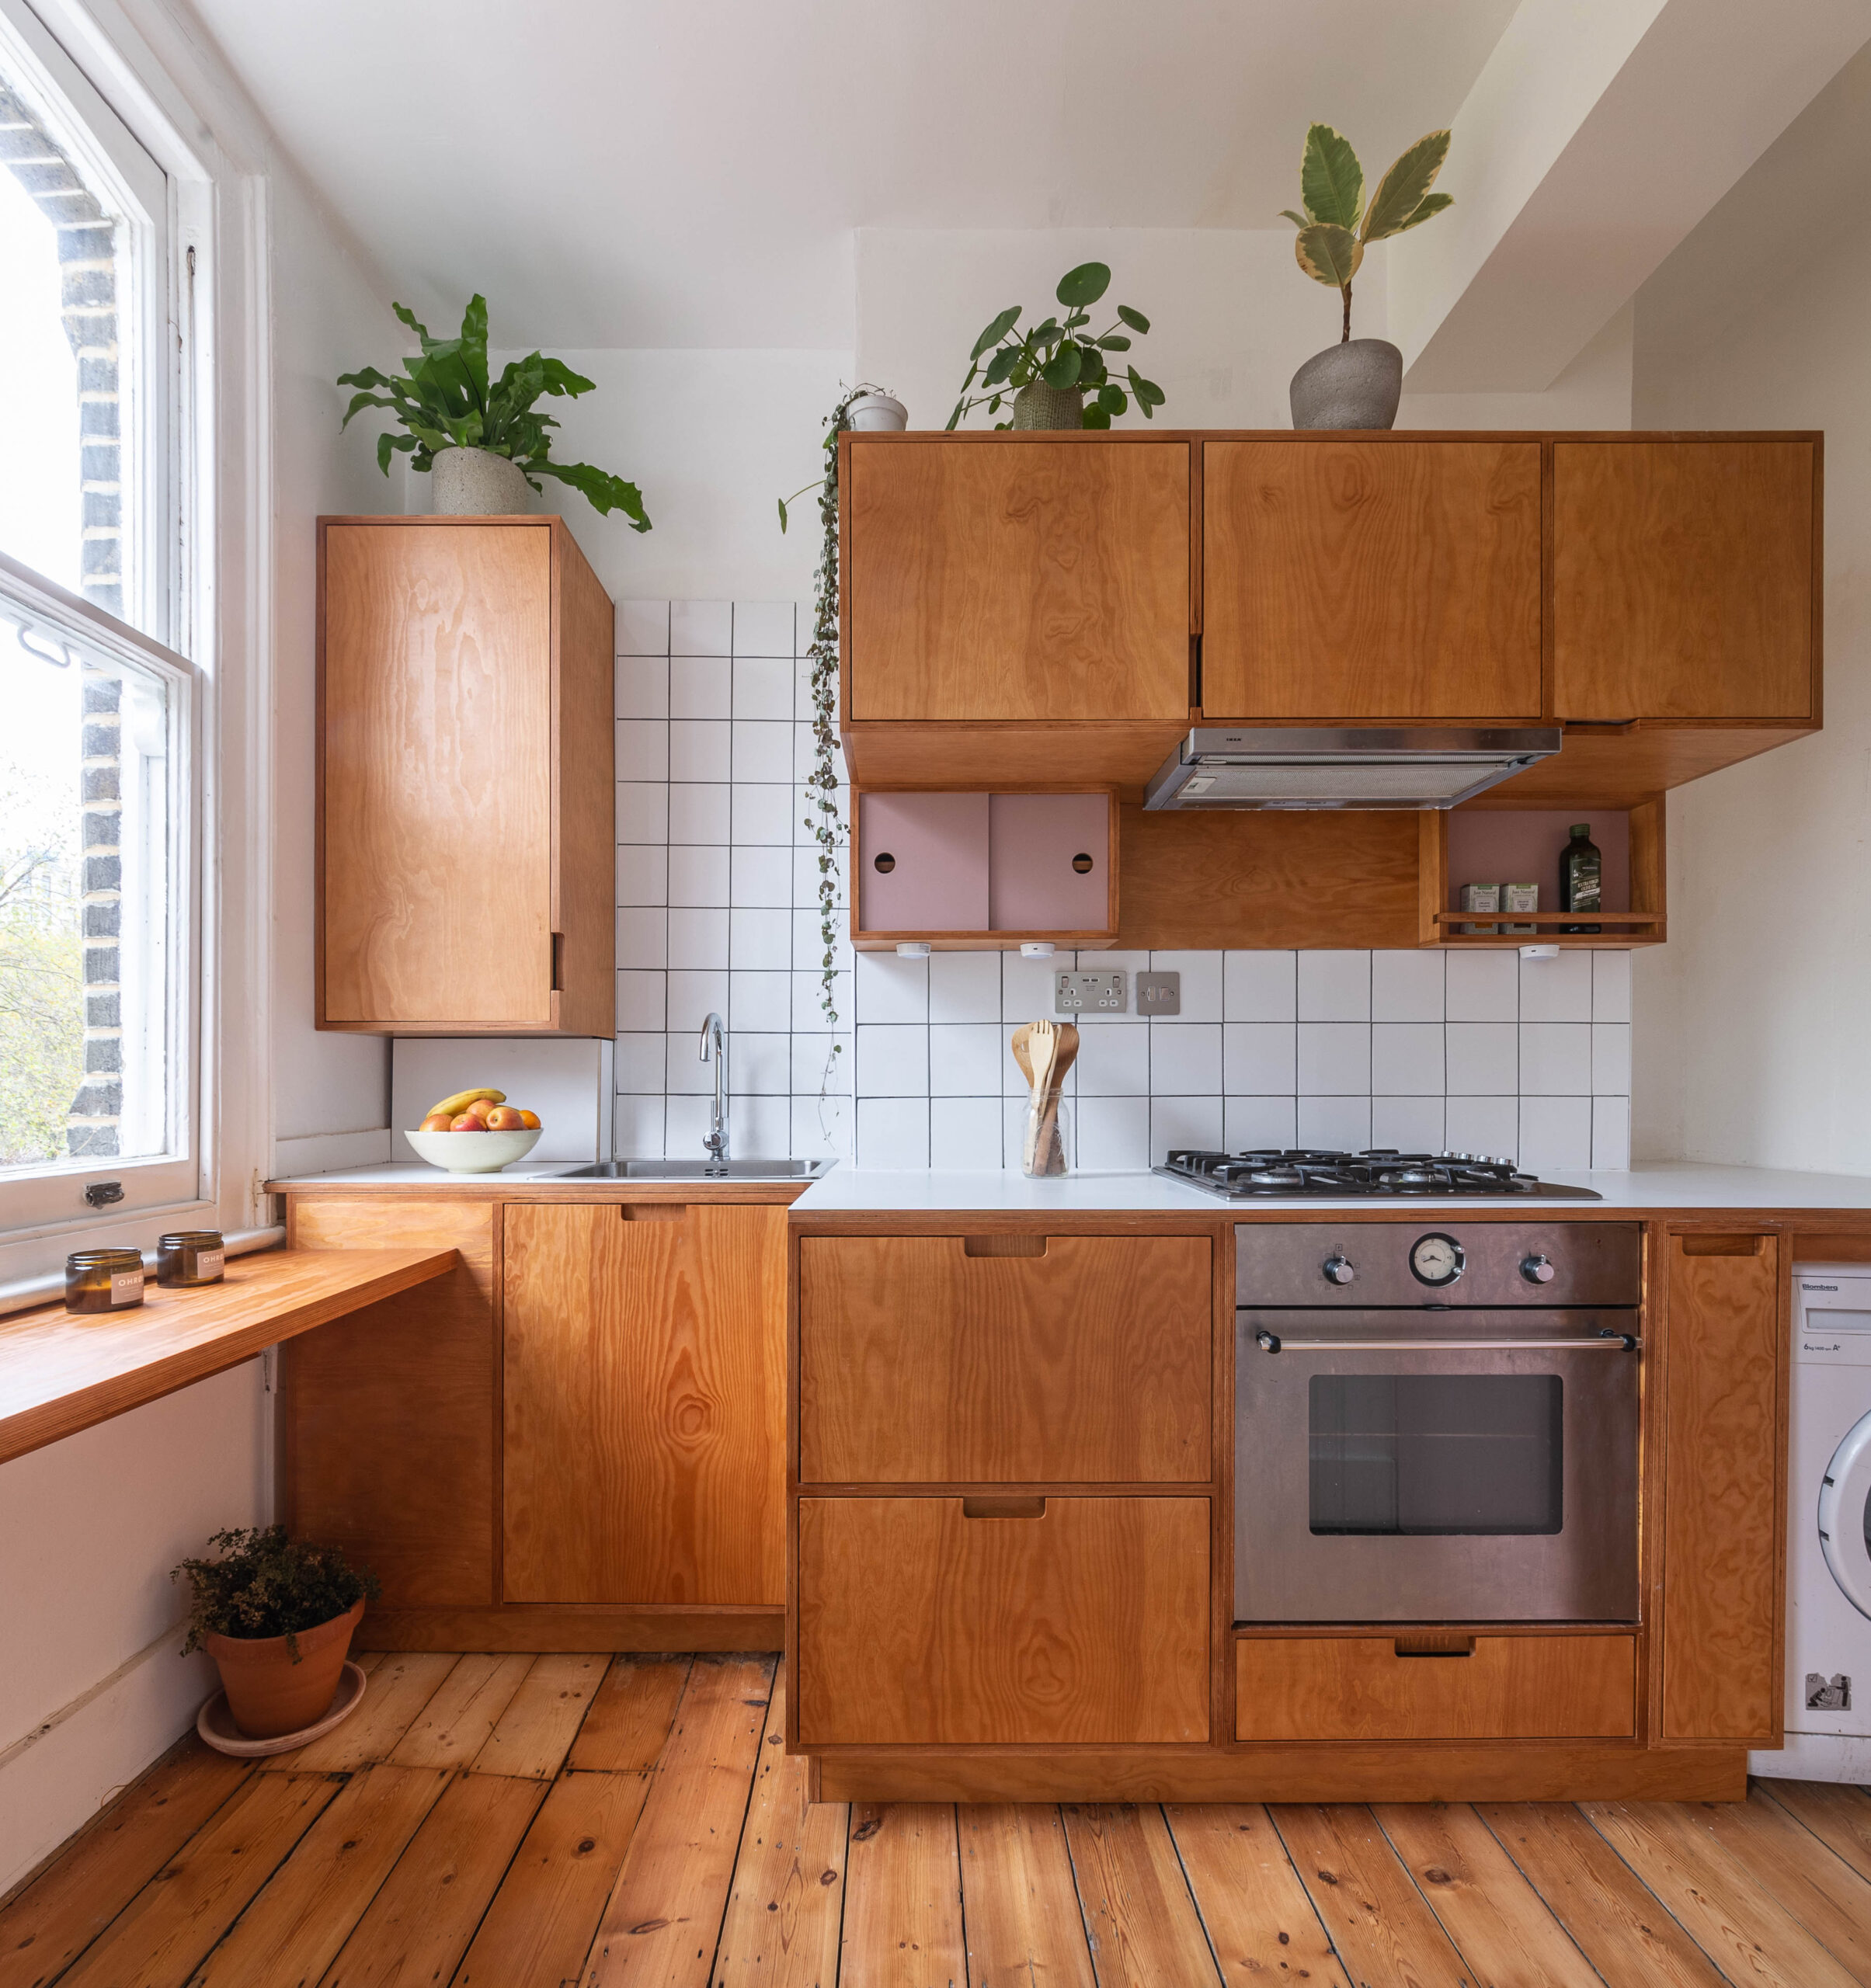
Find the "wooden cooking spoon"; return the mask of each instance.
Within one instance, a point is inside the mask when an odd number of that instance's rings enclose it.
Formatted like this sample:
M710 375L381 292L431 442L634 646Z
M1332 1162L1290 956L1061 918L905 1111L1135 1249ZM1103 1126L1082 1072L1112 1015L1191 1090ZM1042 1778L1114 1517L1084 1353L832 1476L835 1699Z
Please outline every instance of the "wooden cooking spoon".
M1066 1022L1057 1029L1058 1043L1042 1109L1042 1121L1034 1143L1041 1164L1049 1153L1055 1128L1062 1084L1078 1051L1080 1036L1076 1025Z

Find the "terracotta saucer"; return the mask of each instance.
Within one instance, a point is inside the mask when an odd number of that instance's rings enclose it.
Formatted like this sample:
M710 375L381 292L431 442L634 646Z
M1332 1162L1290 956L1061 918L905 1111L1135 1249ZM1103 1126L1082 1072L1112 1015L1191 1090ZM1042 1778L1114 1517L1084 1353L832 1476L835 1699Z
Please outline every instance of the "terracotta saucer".
M361 1701L367 1687L367 1677L358 1663L346 1660L332 1706L322 1719L297 1732L269 1739L251 1739L242 1735L231 1718L224 1691L217 1691L200 1709L196 1723L199 1736L207 1745L224 1753L239 1757L262 1757L289 1751L307 1743L333 1729L353 1712Z

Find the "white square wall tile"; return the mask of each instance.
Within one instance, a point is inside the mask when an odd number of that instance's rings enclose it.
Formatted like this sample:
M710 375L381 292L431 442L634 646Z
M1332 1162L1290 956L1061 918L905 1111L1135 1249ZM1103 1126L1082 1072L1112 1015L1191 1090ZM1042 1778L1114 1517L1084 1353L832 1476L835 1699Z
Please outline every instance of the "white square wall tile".
M669 726L668 777L673 780L719 784L729 778L731 726L725 718L718 721L685 719L671 721Z
M929 1103L926 1097L863 1097L857 1101L856 1163L863 1167L894 1170L926 1168L929 1163Z
M819 887L822 878L829 877L833 886L833 902L839 906L848 906L847 886L848 850L843 849L823 853L816 843L795 843L787 853L791 861L791 902L796 905L815 908L820 903ZM829 870L823 872L819 867L822 860L829 864Z
M1520 1029L1520 1086L1524 1095L1589 1095L1592 1089L1592 1032L1588 1024L1580 1023L1521 1023Z
M704 1063L699 1055L699 1035L686 1030L665 1036L666 1091L670 1097L712 1095L715 1086L715 1072L712 1059ZM730 1052L730 1079L732 1086L732 1049Z
M1147 1097L1152 1089L1152 1029L1148 1026L1135 1027L1104 1027L1081 1030L1079 1049L1071 1073L1081 1097L1120 1096ZM1020 1083L1017 1070L1014 1068L1009 1089ZM1010 1054L1007 1067L1013 1069Z
M730 1121L731 1150L734 1155L749 1156L781 1156L790 1152L791 1099L786 1096L761 1094L736 1097Z
M1528 1097L1521 1099L1519 1165L1532 1173L1588 1170L1591 1164L1593 1103L1588 1097Z
M671 1094L666 1100L665 1150L668 1157L698 1159L706 1156L705 1140L708 1137L712 1120L712 1093L709 1096Z
M666 936L667 912L660 907L620 907L616 914L616 964L620 969L661 968L667 966Z
M927 1098L929 1093L929 1030L920 1025L860 1024L856 1029L856 1088L860 1098L878 1097Z
M729 913L725 909L673 908L669 914L669 963L673 968L725 971L729 964Z
M668 878L669 899L672 906L725 908L729 902L729 865L726 846L674 845L668 850ZM701 964L717 964L711 960Z
M1160 1163L1171 1149L1214 1149L1220 1144L1223 1131L1223 1100L1219 1096L1209 1097L1154 1097L1150 1101L1150 1153L1152 1163Z
M1011 1024L1054 1018L1055 972L1073 968L1076 956L1063 949L1049 959L1030 960L1016 953L1002 954L1002 1020Z
M1517 1093L1519 1088L1519 1036L1517 1025L1511 1022L1450 1023L1445 1026L1445 1081L1448 1094L1505 1096Z
M1598 1097L1592 1100L1592 1149L1591 1167L1626 1171L1630 1167L1630 1101L1628 1097Z
M781 847L755 845L737 847L732 850L730 867L730 902L735 906L791 910L793 902L793 851Z
M665 1037L660 1032L621 1033L616 1037L614 1067L615 1090L620 1093L661 1093L665 1088Z
M1445 1014L1448 1022L1513 1022L1519 1019L1519 959L1515 952L1452 951L1445 957Z
M1445 1102L1445 1147L1450 1152L1469 1152L1514 1161L1519 1149L1519 1100L1515 1097L1450 1097Z
M677 721L727 721L732 718L732 666L726 659L677 655L669 662L669 716Z
M793 958L795 968L817 971L823 963L828 949L825 923L820 909L816 905L808 908L796 908L792 913ZM830 951L835 970L850 974L856 957L848 936L847 914L835 909L831 916Z
M1145 1097L1087 1097L1082 1093L1075 1107L1076 1165L1081 1171L1142 1171L1151 1164L1149 1100Z
M1355 1022L1369 1019L1372 957L1368 951L1307 951L1297 954L1298 1017L1303 1022Z
M795 812L793 787L785 784L737 781L732 785L731 808L732 840L736 844L791 845L795 839Z
M1002 1166L1003 1117L1000 1098L995 1097L935 1097L929 1103L929 1163L933 1169L967 1171L999 1170Z
M1445 1090L1445 1026L1439 1022L1374 1022L1371 1030L1371 1090L1375 1093L1396 1096L1442 1096Z
M795 1034L788 1037L792 1045L792 1090L796 1095L850 1095L853 1090L854 1054L852 1040L848 1034Z
M1294 1094L1297 1090L1297 1030L1292 1022L1230 1022L1224 1026L1224 1087L1229 1095Z
M1223 1020L1225 954L1219 951L1167 951L1151 953L1148 970L1153 972L1176 971L1180 975L1180 1008L1177 1020L1184 1023L1219 1023Z
M853 997L857 1017L864 1023L923 1023L928 1019L930 962L889 953L866 952L856 955Z
M733 966L742 969L790 971L792 946L792 912L784 908L736 908L729 913L731 936L730 958Z
M1224 1018L1229 1021L1263 1022L1292 1021L1297 1018L1297 954L1292 951L1229 951L1224 954Z
M727 656L732 653L732 610L729 601L676 601L670 603L669 642L671 653L680 655Z
M1632 1017L1632 954L1626 951L1605 951L1592 952L1592 1020L1595 1022L1612 1023L1629 1022Z
M618 780L616 791L616 839L619 844L663 844L669 838L669 789L666 783Z
M816 1093L809 1096L796 1094L791 1100L791 1133L788 1151L793 1155L805 1158L850 1159L852 1149L854 1113L850 1099L843 1097L820 1098Z
M660 1033L665 1026L666 975L659 970L623 970L617 973L617 1029L623 1032L652 1031Z
M927 963L929 1020L934 1024L999 1023L1000 1013L1000 955L993 952L945 952L932 954Z
M676 784L668 789L669 841L673 844L725 845L729 841L732 787L724 781Z
M791 1029L791 977L789 971L730 970L729 1026L736 1033L746 1029L790 1034Z
M615 603L615 648L618 655L667 656L669 648L670 603L666 600L625 600Z
M1226 1147L1232 1152L1262 1148L1291 1149L1297 1143L1297 1099L1291 1095L1229 1096L1225 1101L1224 1131Z
M1441 1097L1390 1097L1379 1095L1371 1100L1371 1144L1375 1148L1438 1154L1445 1147L1445 1100Z
M666 1100L660 1094L619 1096L615 1100L614 1122L614 1149L617 1156L630 1158L662 1158L664 1153Z
M667 1030L672 1033L690 1032L698 1046L700 1032L707 1016L711 1012L726 1016L729 1005L729 976L725 970L672 970L667 975Z
M732 648L735 657L784 658L790 660L795 654L795 606L791 601L735 601L732 606Z
M1150 1090L1153 1094L1188 1096L1206 1093L1221 1093L1222 1088L1222 1028L1219 1023L1206 1024L1174 1021L1152 1022L1149 1027Z
M823 999L826 985L819 971L795 969L792 971L792 1027L795 1032L824 1031L835 1025L826 1015ZM830 991L832 1007L837 1017L837 1027L849 1029L853 1020L853 977L849 969L834 974Z
M660 782L669 777L669 726L666 720L647 718L618 718L615 722L614 775L618 780Z
M667 848L663 845L628 844L619 846L617 853L615 896L618 905L664 905L667 900Z
M735 1095L788 1096L791 1091L791 1034L734 1031L729 1040L729 1067L731 1092Z
M1298 1100L1297 1140L1301 1147L1362 1150L1371 1145L1371 1101L1368 1097L1302 1097Z
M737 659L732 666L732 717L737 720L791 721L793 716L793 664L790 659Z
M1595 1022L1591 1027L1591 1090L1595 1093L1628 1096L1631 1089L1631 1030L1629 1024Z
M1592 1018L1592 955L1588 951L1563 951L1553 959L1520 959L1520 1020L1523 1022L1589 1022Z
M1380 951L1372 953L1372 1016L1379 1022L1441 1022L1444 1018L1445 985L1445 957L1440 951Z
M793 776L791 758L793 726L788 722L736 718L732 726L732 777L736 780L767 783L790 782Z
M615 663L614 716L621 719L666 719L669 715L669 667L666 658L619 656Z
M1014 1068L1003 1032L999 1023L931 1025L928 1031L929 1089L934 1097L999 1097L1003 1090L1003 1070Z
M1370 1028L1368 1024L1302 1021L1298 1026L1298 1086L1300 1095L1368 1095L1370 1087Z

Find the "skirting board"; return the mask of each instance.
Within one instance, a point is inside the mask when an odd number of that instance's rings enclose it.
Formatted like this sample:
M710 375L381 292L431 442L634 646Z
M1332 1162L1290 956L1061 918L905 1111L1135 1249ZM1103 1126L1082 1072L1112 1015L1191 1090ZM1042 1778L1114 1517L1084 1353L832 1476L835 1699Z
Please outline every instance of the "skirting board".
M624 1608L594 1606L516 1604L484 1607L367 1610L357 1633L356 1648L373 1650L428 1650L489 1653L736 1653L779 1651L784 1643L784 1612L782 1607Z
M1650 1750L1626 1746L1299 1745L1229 1749L1003 1750L975 1753L895 1750L816 1757L812 1762L815 1800L876 1802L1285 1802L1650 1800L1742 1801L1747 1798L1747 1756L1741 1748Z

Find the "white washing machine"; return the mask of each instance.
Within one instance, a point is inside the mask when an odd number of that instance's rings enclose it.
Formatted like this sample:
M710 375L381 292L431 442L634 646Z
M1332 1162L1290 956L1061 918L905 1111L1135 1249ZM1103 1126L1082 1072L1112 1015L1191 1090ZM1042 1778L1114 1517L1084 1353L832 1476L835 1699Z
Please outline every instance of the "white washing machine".
M1758 1775L1871 1783L1871 1264L1796 1264L1793 1268L1793 1379L1790 1407L1786 1744L1782 1750L1750 1754L1750 1770Z

